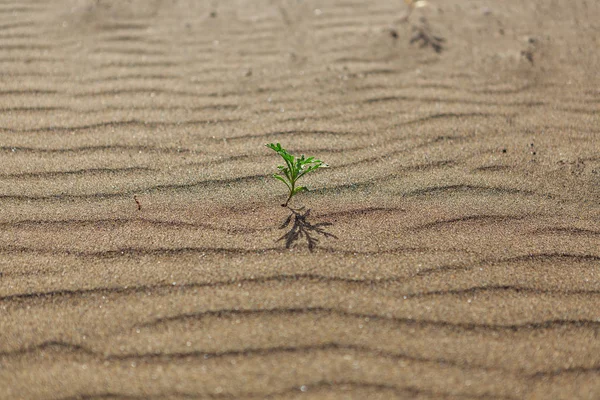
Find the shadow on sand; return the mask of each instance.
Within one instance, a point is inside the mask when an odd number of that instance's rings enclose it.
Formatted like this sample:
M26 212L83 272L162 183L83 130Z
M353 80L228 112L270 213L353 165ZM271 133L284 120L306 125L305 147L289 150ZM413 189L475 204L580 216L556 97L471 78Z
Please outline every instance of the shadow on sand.
M304 208L297 209L295 210L288 207L291 213L279 228L281 229L285 229L291 224L293 219L293 224L288 232L287 232L276 241L278 242L284 240L286 248L290 248L297 242L304 237L307 240L308 248L312 253L316 247L319 241L318 235L321 235L327 238L337 238L336 236L326 231L323 227L331 226L333 223L323 222L314 224L310 223L307 219L310 215L311 210L309 209L302 213L301 212Z

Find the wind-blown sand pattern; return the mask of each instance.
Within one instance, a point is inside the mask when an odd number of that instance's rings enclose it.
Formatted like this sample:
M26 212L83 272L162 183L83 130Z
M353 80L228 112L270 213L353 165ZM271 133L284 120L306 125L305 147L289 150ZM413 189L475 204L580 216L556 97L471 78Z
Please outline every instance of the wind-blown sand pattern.
M600 41L600 3L593 1L433 1L406 17L406 5L400 1L297 1L25 0L0 3L0 399L367 399L413 398L424 399L600 399ZM285 200L285 187L270 177L280 160L263 144L277 141L294 153L314 155L332 166L305 179L312 190L291 200L311 211L280 229L290 212L278 204ZM289 237L277 240L294 228L309 236Z

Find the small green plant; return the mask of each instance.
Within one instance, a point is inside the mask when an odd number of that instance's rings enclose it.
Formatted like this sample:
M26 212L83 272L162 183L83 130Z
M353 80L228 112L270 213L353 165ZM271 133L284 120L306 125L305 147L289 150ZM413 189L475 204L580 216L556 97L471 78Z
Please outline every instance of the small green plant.
M312 157L305 158L305 156L296 157L290 154L282 147L280 143L275 144L271 143L266 145L266 146L279 154L284 160L286 164L278 166L279 172L278 174L274 174L273 177L283 182L289 188L289 195L286 201L282 206L286 208L290 200L294 195L303 191L307 190L307 188L303 186L296 186L297 181L306 174L319 168L329 167L323 162Z

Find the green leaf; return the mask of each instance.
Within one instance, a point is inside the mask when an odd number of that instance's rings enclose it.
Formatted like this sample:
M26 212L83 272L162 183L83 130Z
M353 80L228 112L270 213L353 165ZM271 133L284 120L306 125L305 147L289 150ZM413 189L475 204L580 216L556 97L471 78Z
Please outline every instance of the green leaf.
M303 191L307 191L308 189L305 187L302 186L295 188L293 192L294 195Z
M274 174L273 176L274 178L279 180L286 184L286 185L291 191L291 187L289 183L281 176L280 175Z
M328 167L328 165L314 157L307 157L303 154L299 157L295 157L282 147L280 143L270 143L265 145L279 154L285 162L285 166L281 165L277 167L280 172L280 175L274 175L275 178L285 183L289 190L288 202L295 194L309 190L303 186L296 187L296 182L304 175L320 168Z

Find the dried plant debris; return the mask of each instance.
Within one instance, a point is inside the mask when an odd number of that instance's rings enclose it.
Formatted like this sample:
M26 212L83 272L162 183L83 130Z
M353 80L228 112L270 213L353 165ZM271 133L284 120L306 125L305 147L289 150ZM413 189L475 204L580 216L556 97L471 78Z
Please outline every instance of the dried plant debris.
M430 27L426 18L421 17L418 24L412 26L413 33L410 39L410 44L418 43L422 49L429 46L437 53L441 53L445 39L441 37L435 35L431 33Z
M531 65L534 65L534 54L536 53L537 47L537 40L533 37L528 37L526 40L527 47L526 49L521 51L521 56L525 58Z
M319 241L318 236L321 235L325 237L338 239L337 237L329 232L325 231L324 227L331 226L332 224L328 222L324 222L313 224L306 219L310 216L310 209L303 213L300 213L301 209L297 210L290 209L292 212L286 219L280 227L280 229L284 229L288 227L293 220L293 224L289 231L279 238L277 241L285 240L285 246L289 249L299 240L303 237L307 240L308 248L311 252L315 249Z
M142 210L142 206L140 201L139 200L135 194L133 197L133 198L137 206L138 211L141 211Z

